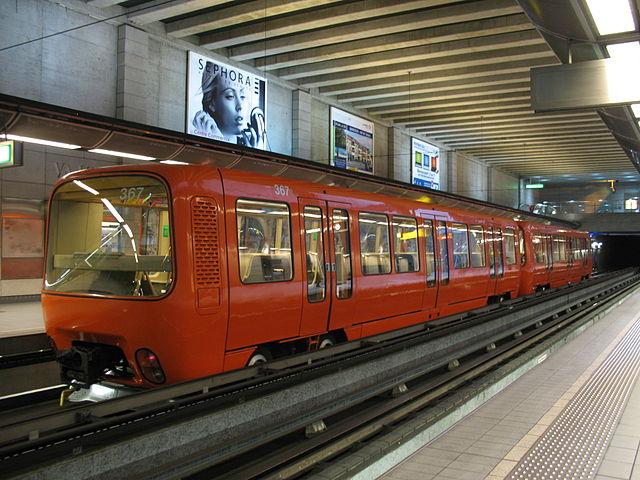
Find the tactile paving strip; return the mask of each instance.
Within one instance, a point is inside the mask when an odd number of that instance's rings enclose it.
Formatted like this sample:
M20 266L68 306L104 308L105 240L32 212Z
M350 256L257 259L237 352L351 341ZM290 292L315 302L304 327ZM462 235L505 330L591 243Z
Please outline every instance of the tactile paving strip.
M640 370L640 321L637 321L621 341L529 451L507 477L508 480L562 479L589 480L594 478Z

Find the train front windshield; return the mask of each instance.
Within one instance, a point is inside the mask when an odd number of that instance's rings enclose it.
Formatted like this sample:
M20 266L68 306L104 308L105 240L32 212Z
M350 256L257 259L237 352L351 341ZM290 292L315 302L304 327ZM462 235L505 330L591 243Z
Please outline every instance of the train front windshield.
M168 195L164 184L155 178L143 175L116 175L74 180L62 185L55 191L50 204L46 272L44 289L48 291L81 294L134 297L160 297L168 291L172 282L171 239L168 206Z

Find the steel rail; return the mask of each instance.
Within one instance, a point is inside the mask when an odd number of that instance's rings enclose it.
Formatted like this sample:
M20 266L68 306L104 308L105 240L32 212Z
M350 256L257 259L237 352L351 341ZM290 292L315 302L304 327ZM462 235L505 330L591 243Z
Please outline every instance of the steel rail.
M144 393L89 406L76 407L59 413L20 423L3 425L2 440L8 439L0 449L0 466L20 469L21 457L30 465L35 456L49 460L66 453L79 443L87 451L106 440L114 441L133 432L140 434L141 430L153 430L172 422L182 421L208 412L277 392L304 381L309 382L351 365L371 361L394 352L402 352L435 337L445 338L453 331L464 332L472 325L483 325L502 312L515 316L533 303L553 303L556 298L570 297L581 298L595 295L596 290L609 290L618 280L612 276L584 283L584 288L562 289L548 296L538 296L528 301L515 301L504 308L489 307L482 312L455 316L453 324L439 325L433 322L384 334L365 340L337 346L328 350L272 362L262 369L256 367ZM358 400L374 397L384 388L400 381L409 381L450 361L453 350L460 356L466 355L491 339L486 335L477 344L465 348L449 345L441 359L431 358L425 368L410 370L401 378L396 376L385 383L361 393ZM257 446L299 428L300 422L309 421L315 416L311 413L297 423L293 421L274 432L256 436L256 441L218 450L217 462ZM500 332L503 337L535 324L542 317L549 316L552 308L542 308L542 312L522 319ZM346 405L337 407L325 406L317 415L325 417L336 413ZM634 276L631 272L623 275L627 283ZM127 413L117 414L127 408ZM5 437L8 431L12 436Z

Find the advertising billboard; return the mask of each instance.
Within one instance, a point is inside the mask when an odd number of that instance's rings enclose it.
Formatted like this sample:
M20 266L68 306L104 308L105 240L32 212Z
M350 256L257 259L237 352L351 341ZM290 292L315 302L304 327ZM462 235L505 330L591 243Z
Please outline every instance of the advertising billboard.
M331 141L330 153L331 157L331 165L351 170L370 174L374 174L374 140L373 136L374 130L373 123L333 107L331 107L331 131L330 135Z
M412 183L417 185L439 190L440 188L440 151L438 147L412 137L411 153L412 173Z
M186 133L218 140L262 149L266 148L266 79L247 71L231 66L190 51L188 57Z

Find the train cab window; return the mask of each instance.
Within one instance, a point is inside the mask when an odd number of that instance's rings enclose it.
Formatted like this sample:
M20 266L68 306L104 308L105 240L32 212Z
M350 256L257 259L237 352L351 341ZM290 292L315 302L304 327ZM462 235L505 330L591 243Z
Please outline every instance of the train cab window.
M470 263L469 256L468 234L467 229L467 225L462 223L452 223L452 229L451 227L453 244L453 261L455 269L469 268Z
M484 247L483 227L480 225L469 225L469 242L471 258L471 267L483 267L486 265Z
M362 273L366 275L381 274L386 274L391 272L391 263L389 247L389 223L386 215L373 213L361 212L359 215L359 224L361 256Z
M526 262L526 257L525 242L524 231L520 226L519 228L519 242L520 260L521 266L524 266Z
M248 284L287 281L293 278L290 219L289 205L282 203L239 199L236 204L238 239L238 247L240 278L243 283Z
M504 233L504 243L505 257L505 261L507 265L512 265L516 264L516 252L515 233L514 229L510 228L505 228Z
M439 257L441 285L448 285L449 281L449 274L448 251L447 230L446 221L437 221L437 233Z
M425 240L425 253L426 275L427 287L434 287L436 284L436 273L435 250L433 231L433 224L431 220L424 220L423 224Z
M324 251L323 240L323 230L322 211L319 207L313 206L305 206L303 213L304 218L306 261L307 283L307 298L309 302L320 302L324 300L326 292Z
M351 251L349 229L349 222L348 211L341 209L333 209L332 214L333 247L334 251L336 264L335 268L336 276L336 298L341 299L346 299L351 297L352 293L352 282Z
M392 221L394 241L394 251L396 272L400 273L415 272L419 270L418 242L417 241L417 223L416 219L408 217L393 216Z
M60 185L53 193L49 213L48 243L44 289L52 292L141 298L146 297L159 297L169 292L174 276L172 261L172 228L169 210L171 204L167 188L159 179L147 175L133 174L108 175L104 174L90 178L68 181Z

